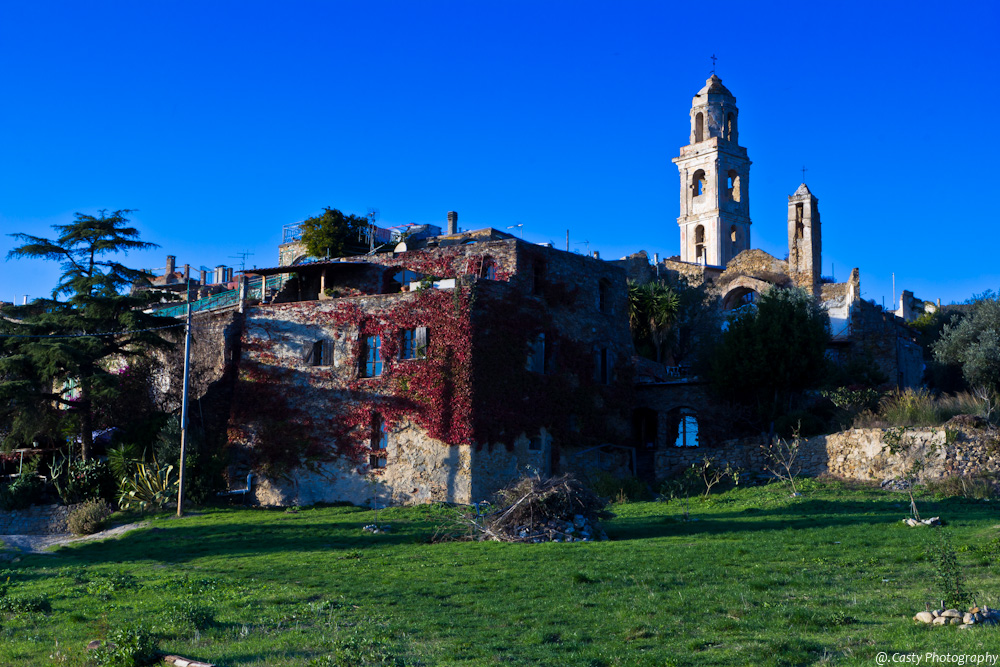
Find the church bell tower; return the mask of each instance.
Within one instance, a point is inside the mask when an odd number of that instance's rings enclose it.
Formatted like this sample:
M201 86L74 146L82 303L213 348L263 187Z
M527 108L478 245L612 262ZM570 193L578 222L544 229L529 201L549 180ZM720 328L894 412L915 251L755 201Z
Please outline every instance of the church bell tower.
M690 143L681 148L679 157L673 159L680 172L680 215L678 219L681 237L681 261L712 266L725 266L737 253L750 248L749 183L749 168L751 164L746 149L738 145L738 111L735 98L714 73L693 99L690 115L691 123Z
M788 209L789 271L793 276L796 285L814 294L818 294L821 287L820 271L822 266L821 249L821 230L818 200L803 182L793 195L788 197Z

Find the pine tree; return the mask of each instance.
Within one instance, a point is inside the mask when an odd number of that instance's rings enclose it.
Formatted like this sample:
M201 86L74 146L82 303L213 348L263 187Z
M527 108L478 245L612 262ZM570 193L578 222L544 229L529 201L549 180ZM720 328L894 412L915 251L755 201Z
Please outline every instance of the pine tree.
M134 288L149 284L149 275L114 261L117 255L158 246L139 240L139 230L128 225L128 209L108 214L103 210L98 217L77 213L73 223L53 226L58 236L52 240L25 234L11 234L23 244L10 251L7 259L36 258L62 262L63 273L50 298L36 299L27 305L5 308L0 323L0 401L6 401L15 424L29 422L28 416L44 413L77 417L82 445L80 455L85 459L91 458L96 409L103 403L114 400L119 391L118 373L132 359L147 355L152 348L169 348L173 345L162 337L162 328L179 325L177 320L143 312L151 303L159 300L162 294ZM14 428L11 433L24 440L32 437L32 433Z

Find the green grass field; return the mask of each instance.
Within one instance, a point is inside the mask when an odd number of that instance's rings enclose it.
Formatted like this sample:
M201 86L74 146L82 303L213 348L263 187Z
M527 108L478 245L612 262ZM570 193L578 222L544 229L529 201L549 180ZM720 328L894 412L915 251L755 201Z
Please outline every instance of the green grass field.
M333 665L872 665L877 652L997 653L1000 648L1000 628L933 628L912 622L912 614L940 598L925 545L936 542L933 528L906 528L907 495L805 480L802 498L791 498L781 485L736 490L689 503L693 521L682 521L682 502L614 504L617 518L605 524L610 542L560 544L430 543L431 536L452 510L437 505L383 510L379 518L392 525L391 534L369 535L359 529L374 519L371 511L350 507L311 508L292 513L276 510L210 509L182 519L163 517L119 539L64 547L51 555L28 556L4 566L0 580L10 578L0 622L0 665L85 665L85 644L122 625L143 623L160 637L160 649L226 666ZM921 515L944 518L970 591L979 603L1000 606L1000 517L994 502L926 497L918 499Z

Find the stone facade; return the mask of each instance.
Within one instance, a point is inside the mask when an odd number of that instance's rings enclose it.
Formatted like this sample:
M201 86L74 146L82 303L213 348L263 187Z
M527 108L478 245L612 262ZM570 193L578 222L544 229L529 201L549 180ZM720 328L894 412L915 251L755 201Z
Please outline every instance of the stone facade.
M680 179L680 214L678 218L681 240L681 262L718 266L724 266L740 252L750 247L749 170L751 164L746 149L738 145L738 110L735 99L714 73L694 98L692 104L690 142L673 161L678 167Z
M805 289L814 295L818 295L821 287L820 274L822 265L820 216L817 197L813 196L806 184L802 183L793 195L788 198L788 222L789 272L798 287Z
M632 343L628 327L624 269L610 263L525 242L492 229L427 239L402 251L263 270L289 272L295 277L274 302L250 307L245 312L229 439L243 465L259 471L254 494L261 504L307 504L322 501L369 503L376 485L383 502L480 501L530 467L543 473L584 472L608 444L628 440ZM602 465L614 469L616 457L605 451ZM424 348L416 354L406 340L423 340ZM246 473L233 468L234 480Z

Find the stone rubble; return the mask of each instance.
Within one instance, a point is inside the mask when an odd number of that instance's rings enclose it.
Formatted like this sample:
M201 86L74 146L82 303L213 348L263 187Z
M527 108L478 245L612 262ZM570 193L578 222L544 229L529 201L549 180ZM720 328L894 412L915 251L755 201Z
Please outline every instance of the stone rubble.
M362 530L369 533L376 534L387 533L391 531L391 526L386 524L382 525L372 524L367 525L363 526Z
M534 543L551 542L578 542L603 541L608 540L607 534L589 521L583 515L577 514L572 521L564 521L557 519L550 520L533 526L527 525L518 525L515 529L515 534L523 540Z
M954 625L962 629L967 629L977 625L1000 625L1000 610L991 609L985 606L981 607L971 607L968 612L962 612L957 609L939 609L919 612L913 617L915 621L933 625Z

